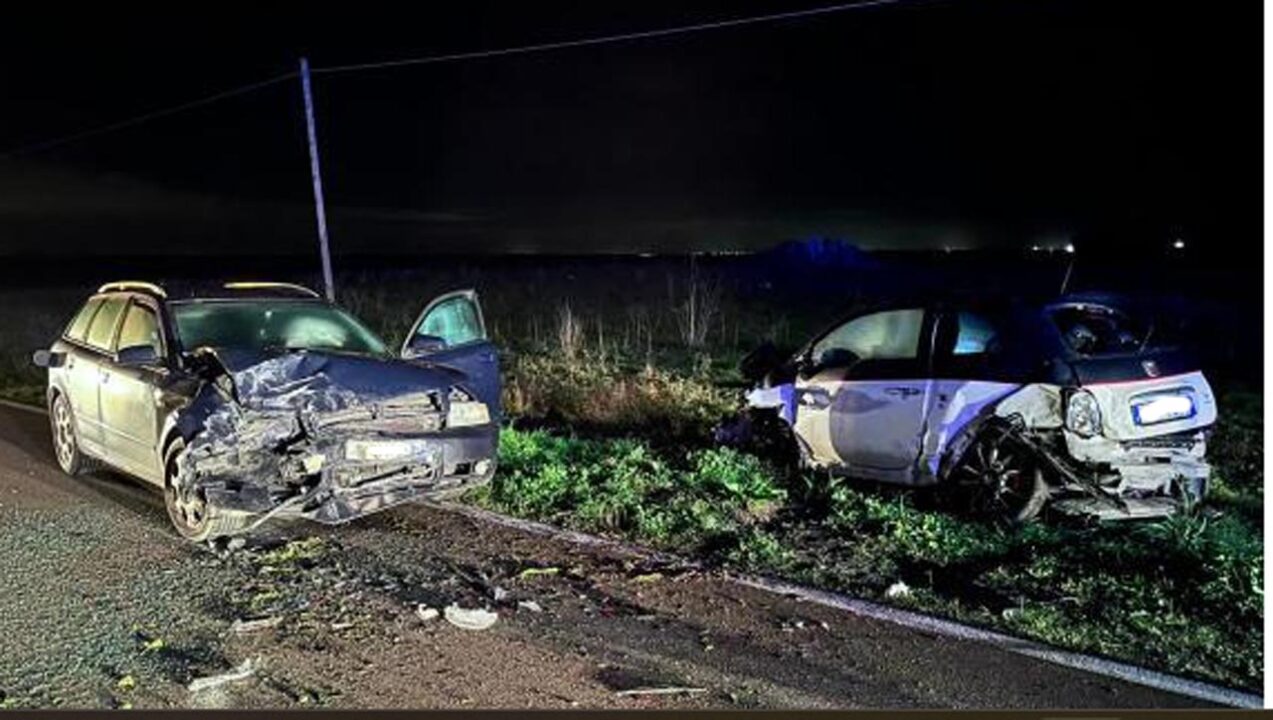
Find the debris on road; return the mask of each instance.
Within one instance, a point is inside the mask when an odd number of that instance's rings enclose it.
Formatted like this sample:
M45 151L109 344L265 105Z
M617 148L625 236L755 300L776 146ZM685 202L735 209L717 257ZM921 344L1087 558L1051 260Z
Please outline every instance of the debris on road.
M902 598L909 597L911 593L910 587L904 582L899 580L888 587L885 592L885 596L889 598Z
M248 659L229 672L218 675L198 678L191 681L187 689L192 693L197 693L219 687L226 684L243 681L252 677L256 672L256 662L252 659Z
M543 612L543 608L536 602L531 600L523 600L518 602L517 609L524 609L532 612L539 613Z
M695 687L652 687L650 688L636 688L616 691L616 695L623 696L662 695L689 694L698 694L707 692L707 688Z
M466 609L453 604L445 607L445 616L446 620L457 627L468 630L485 630L494 625L498 618L496 613L481 609Z
M661 572L651 572L634 576L632 580L637 583L650 583L658 581L664 577Z
M521 571L518 576L519 580L537 576L554 576L560 574L560 568L554 566L552 567L530 567Z
M419 604L416 609L416 616L421 620L425 622L430 622L437 619L440 615L439 611L435 608L429 607L423 604Z
M269 617L249 620L237 619L233 622L230 629L232 633L241 635L248 634L278 626L283 620L283 616L273 616Z

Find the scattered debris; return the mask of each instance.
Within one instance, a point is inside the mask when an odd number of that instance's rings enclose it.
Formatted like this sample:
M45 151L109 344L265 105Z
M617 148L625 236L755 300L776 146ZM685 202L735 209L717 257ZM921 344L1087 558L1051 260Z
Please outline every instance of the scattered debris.
M119 679L116 684L116 688L124 692L132 691L137 685L136 680L131 674L127 674Z
M264 618L249 620L236 619L232 624L230 629L233 634L247 634L278 626L283 620L283 616L273 616Z
M616 695L623 696L658 695L691 694L707 693L707 688L693 687L651 687L649 688L636 688L616 691Z
M560 568L553 566L548 567L530 567L521 571L518 576L519 580L537 576L554 576L560 574Z
M491 586L490 590L490 594L493 600L497 603L501 603L508 599L510 592L499 586Z
M252 677L256 671L256 664L253 659L248 659L231 671L219 675L197 678L191 681L187 689L192 693L196 693L219 687L226 684L243 681Z
M543 608L536 602L531 600L518 601L517 609L524 609L532 612L539 613L543 612Z
M655 582L662 579L665 576L660 572L653 572L644 574L637 575L632 578L633 581L639 583L648 583Z
M886 598L905 598L911 596L911 588L904 582L899 580L888 587L885 592Z
M416 616L421 620L425 622L430 622L437 619L440 615L439 611L435 608L429 607L423 604L419 604L416 609Z
M347 621L345 622L337 622L330 625L331 630L336 631L342 631L353 627L356 623Z
M485 630L494 625L498 618L496 613L481 609L466 609L453 604L445 607L445 616L446 620L457 627L468 630Z

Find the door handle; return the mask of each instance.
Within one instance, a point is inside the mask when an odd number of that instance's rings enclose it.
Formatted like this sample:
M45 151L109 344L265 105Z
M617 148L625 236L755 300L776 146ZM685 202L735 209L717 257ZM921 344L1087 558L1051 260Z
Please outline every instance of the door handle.
M104 383L108 382L111 376L110 371L103 369L100 372L99 377L101 382Z
M921 394L922 390L913 387L903 386L894 386L885 389L885 394L898 397L908 397Z

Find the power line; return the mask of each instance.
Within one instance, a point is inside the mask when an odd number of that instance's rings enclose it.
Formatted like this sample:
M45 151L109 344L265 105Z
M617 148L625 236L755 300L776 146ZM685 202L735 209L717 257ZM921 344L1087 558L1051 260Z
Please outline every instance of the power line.
M512 47L376 62L312 68L313 74L331 74L513 55L655 38L704 31L819 16L848 11L903 3L908 0L862 0L821 7L626 33ZM0 161L49 149L126 128L247 93L297 77L297 72L287 73L220 92L195 100L143 114L94 128L11 149L0 155Z
M264 80L223 91L198 99L147 113L94 128L48 140L14 148L0 155L0 161L31 153L49 149L87 138L134 126L155 119L175 114L187 110L211 104L221 100L241 95L297 77L297 72L290 72Z
M810 17L866 8L898 4L908 0L863 0L855 3L845 3L802 10L776 13L643 31L495 49L375 62L311 68L314 74L330 74L494 57L646 39L747 25Z

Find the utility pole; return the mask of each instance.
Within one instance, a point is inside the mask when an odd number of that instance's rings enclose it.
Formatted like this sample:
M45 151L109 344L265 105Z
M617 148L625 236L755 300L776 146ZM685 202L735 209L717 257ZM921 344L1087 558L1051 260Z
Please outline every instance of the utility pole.
M331 265L319 158L318 152L309 66L307 58L300 58L300 70L307 127L307 137L310 160L314 199L323 275L326 296L329 301L335 301L334 286Z

